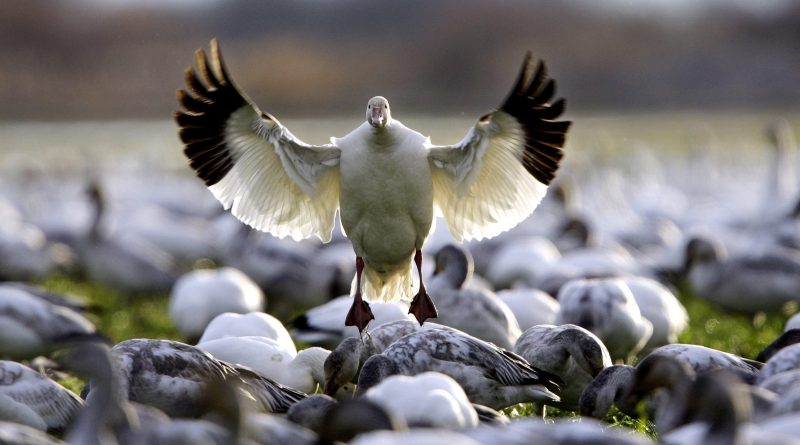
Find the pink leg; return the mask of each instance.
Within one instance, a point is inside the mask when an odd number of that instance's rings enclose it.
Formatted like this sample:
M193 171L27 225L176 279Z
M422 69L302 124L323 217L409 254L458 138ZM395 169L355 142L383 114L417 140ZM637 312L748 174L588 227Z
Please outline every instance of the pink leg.
M360 257L356 257L356 291L353 303L347 315L345 322L345 326L354 326L358 327L360 333L365 329L370 320L374 320L374 316L370 308L368 303L362 300L361 289L361 278L364 266L364 260Z
M421 269L422 265L422 255L421 250L417 249L415 255L414 259L419 275L420 288L418 293L412 301L410 308L409 313L414 315L420 324L421 326L427 318L436 318L438 314L434 304L428 295L425 289L422 277L422 273Z

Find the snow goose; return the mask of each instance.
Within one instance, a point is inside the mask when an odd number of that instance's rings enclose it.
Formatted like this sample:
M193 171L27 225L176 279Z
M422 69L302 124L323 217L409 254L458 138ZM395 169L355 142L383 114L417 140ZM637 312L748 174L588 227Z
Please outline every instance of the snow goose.
M95 210L87 235L76 241L75 249L84 271L90 279L103 283L129 294L169 291L177 276L177 268L174 258L161 248L143 239L123 233L115 233L113 237L108 235L104 220L107 205L99 184L91 181L87 191Z
M345 326L344 321L352 304L352 298L345 295L336 298L322 305L313 308L307 311L302 315L293 320L292 336L299 341L329 347L335 347L343 338L352 337L359 337L359 330L353 326ZM385 303L374 303L371 307L374 318L374 325L378 325L392 321L413 319L412 315L408 314L408 306L402 302L389 302Z
M332 292L341 271L322 262L311 241L300 243L274 237L266 233L256 231L236 220L244 232L239 241L232 244L226 256L225 264L241 270L261 287L270 300L270 312L281 319L287 319L296 313L324 303L339 294ZM352 250L348 245L351 262ZM350 284L351 275L346 281Z
M53 437L42 431L27 425L12 422L0 421L0 443L14 445L67 445L67 443Z
M323 364L330 351L319 347L311 347L298 352L288 351L278 342L267 337L249 336L221 338L198 343L197 347L212 354L215 358L232 364L245 366L254 370L262 375L282 384L306 393L312 393L316 391L317 384L324 385L325 379Z
M699 345L677 343L662 346L649 353L640 363L649 358L658 356L674 358L686 364L697 373L703 373L723 369L740 377L745 381L753 382L760 373L759 368L761 364L757 362L740 357L736 355Z
M379 325L369 330L367 335L361 339L353 337L344 339L331 353L326 359L324 364L325 378L326 382L324 392L329 395L334 395L339 388L351 383L355 384L360 370L367 359L373 355L382 353L393 342L409 334L423 330L436 329L453 329L445 326L430 322L421 326L413 320L397 320Z
M382 406L388 411L402 417L410 427L418 427L422 426L434 428L459 429L476 427L478 423L478 416L464 391L454 379L446 375L436 372L426 372L412 376L396 375L388 377L365 392L363 396ZM425 410L419 410L420 406L424 406Z
M181 276L175 283L170 293L169 312L171 318L182 336L193 341L200 337L210 321L220 314L227 312L246 313L263 310L266 303L263 292L252 280L239 270L228 267L223 267L218 269L202 269L189 272Z
M318 434L320 438L320 443L337 443L344 442L349 443L356 437L368 432L381 430L400 431L406 431L408 428L403 419L389 412L379 405L365 398L349 398L341 401L326 413L322 420Z
M537 289L527 288L504 289L495 294L509 307L509 309L513 312L521 330L524 331L534 326L544 324L554 324L560 305L558 301L550 295L543 291Z
M660 346L677 342L679 334L685 330L688 326L689 319L687 311L674 294L665 286L652 278L636 276L629 276L622 278L630 290L643 316L650 321L653 327L653 332L643 350L648 351Z
M227 337L234 337L255 336L266 337L276 341L280 346L293 355L296 355L296 347L288 331L278 319L269 314L261 312L252 312L244 314L228 312L217 315L209 322L197 344Z
M291 404L305 397L303 393L279 384L245 367L234 366L214 358L210 354L190 345L168 340L132 339L121 342L113 347L110 354L121 374L119 383L120 391L133 401L148 404L160 409L171 416L192 417L202 414L200 401L204 385L210 381L229 381L241 385L255 404L256 411L266 412L285 412Z
M525 237L516 237L508 240L498 248L492 257L487 267L486 278L493 284L496 289L503 289L521 286L526 287L535 287L541 280L548 268L560 260L561 255L557 248L549 239L539 236L529 236Z
M800 344L793 344L780 350L767 361L761 369L757 377L757 382L760 383L765 381L776 374L800 368Z
M681 419L683 425L661 435L661 443L668 445L691 445L714 444L790 445L797 444L800 438L783 432L778 425L766 426L750 422L755 409L748 394L747 386L734 376L719 372L700 376L686 388L691 397L685 397L682 403L676 407L676 418Z
M192 399L198 412L208 413L215 421L199 419L171 419L164 413L156 408L128 401L124 389L120 387L119 368L112 360L109 349L103 345L82 341L63 351L56 359L65 368L88 379L90 388L85 405L65 436L70 443L97 445L109 443L153 443L188 444L249 443L237 441L239 420L243 409L236 387L230 382L208 381L204 383L198 382L202 394Z
M42 430L64 430L70 423L78 411L83 405L83 400L75 394L47 377L17 362L0 360L0 413L0 419L11 420L7 415L16 414L20 416L19 420L26 420L24 423Z
M597 336L585 329L574 325L566 324L561 326L545 325L535 326L525 331L515 344L514 351L536 367L560 377L564 383L559 394L561 400L553 405L572 411L579 409L579 399L584 389L600 371L612 364L609 352Z
M652 334L652 324L642 314L630 290L621 278L598 278L596 279L578 279L570 281L562 287L558 294L560 309L556 319L556 324L576 324L594 333L606 346L613 359L628 360L642 349Z
M65 339L83 337L98 338L95 327L89 320L79 313L66 307L52 304L22 289L11 286L1 286L0 291L0 355L16 359L29 359L50 352L55 344Z
M556 121L563 112L565 100L552 101L556 83L548 77L543 62L535 65L530 54L526 55L517 83L499 109L483 115L460 143L449 146L433 146L428 138L392 118L388 101L380 96L369 99L364 122L352 132L325 145L310 145L299 140L271 114L260 111L230 79L215 38L211 43L210 62L201 48L194 55L199 74L190 68L185 71L188 88L177 93L183 110L174 114L192 168L221 203L246 224L281 237L300 239L315 236L325 242L330 240L337 207L342 225L356 252L356 275L353 288L354 301L345 323L363 329L373 317L367 301L408 300L415 293L410 310L420 322L437 315L422 282L422 245L431 230L435 206L440 209L451 233L457 241L491 237L513 227L530 215L540 202L558 167L570 121ZM419 274L418 283L414 279L414 264Z
M367 433L359 436L349 443L352 445L435 445L448 444L471 445L481 445L462 433L438 428L425 428L406 431L382 431Z
M599 419L603 419L613 404L619 406L624 403L624 399L632 386L635 375L635 368L629 365L612 365L604 369L586 386L581 395L579 401L579 411L582 416L588 416Z
M583 418L579 419L559 418L554 421L544 421L538 418L525 417L515 421L504 427L481 427L462 432L483 445L492 445L500 443L507 445L526 445L533 444L566 445L586 444L601 445L653 445L652 441L643 435L620 428L608 427L608 425L593 419Z
M520 356L456 330L431 329L410 334L396 341L380 354L373 355L364 364L358 377L358 389L361 394L388 376L396 374L414 375L430 371L437 371L454 378L463 388L472 402L497 409L519 403L537 401L558 401L558 396L552 392L558 390L561 378L532 366Z
M481 339L495 344L506 349L511 349L521 333L518 323L510 308L492 292L482 289L464 288L465 284L470 280L473 271L471 255L464 248L449 243L435 254L435 269L432 278L428 280L430 297L440 312L436 319L437 323L455 328Z
M787 302L798 301L797 289L800 289L800 253L789 249L771 249L763 253L728 256L723 245L711 238L695 237L688 242L686 248L686 268L691 289L697 295L728 310L751 313L779 310Z

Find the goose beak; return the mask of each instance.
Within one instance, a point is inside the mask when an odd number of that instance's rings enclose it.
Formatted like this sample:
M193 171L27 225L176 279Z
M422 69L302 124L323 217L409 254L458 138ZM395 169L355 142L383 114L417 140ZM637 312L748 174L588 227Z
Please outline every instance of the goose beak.
M383 108L377 106L372 108L371 119L371 124L374 126L378 126L382 125L383 117Z

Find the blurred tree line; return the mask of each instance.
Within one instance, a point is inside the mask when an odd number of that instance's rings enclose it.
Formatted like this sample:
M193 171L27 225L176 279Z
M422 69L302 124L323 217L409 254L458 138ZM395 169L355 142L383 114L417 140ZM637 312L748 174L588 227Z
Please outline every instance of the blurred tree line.
M498 102L510 87L526 49L546 60L562 94L570 99L569 111L704 108L796 108L800 98L800 2L786 1L782 6L760 14L714 1L688 12L638 8L617 0L600 9L587 0L550 1L410 0L405 1L327 0L274 1L270 0L216 1L212 0L153 2L114 0L29 0L0 2L0 120L166 118L176 106L174 91L183 85L182 72L192 61L192 51L218 36L233 78L264 108L280 116L309 116L333 113L358 113L366 99L379 93L388 97L397 111L476 115Z

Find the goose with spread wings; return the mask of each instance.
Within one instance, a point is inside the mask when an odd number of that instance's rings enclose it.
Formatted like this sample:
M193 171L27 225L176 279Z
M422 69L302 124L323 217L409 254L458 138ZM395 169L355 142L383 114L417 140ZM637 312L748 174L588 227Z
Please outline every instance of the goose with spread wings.
M280 237L289 236L297 240L315 236L324 242L330 241L337 208L343 229L356 254L356 275L353 285L354 300L345 322L362 330L373 317L367 301L411 300L410 312L421 322L438 314L425 289L421 276L422 246L431 229L436 211L443 217L456 241L489 238L515 226L532 213L543 197L558 168L570 122L557 120L564 112L565 100L554 100L556 82L548 77L544 63L535 63L528 52L517 80L501 107L480 117L460 143L445 146L433 145L429 138L393 119L387 99L377 95L368 101L365 122L344 137L332 138L330 144L309 145L295 136L272 115L262 111L232 82L215 39L211 41L209 58L202 48L195 52L196 69L187 68L185 78L188 87L177 92L182 109L174 115L190 166L220 202L245 224Z

